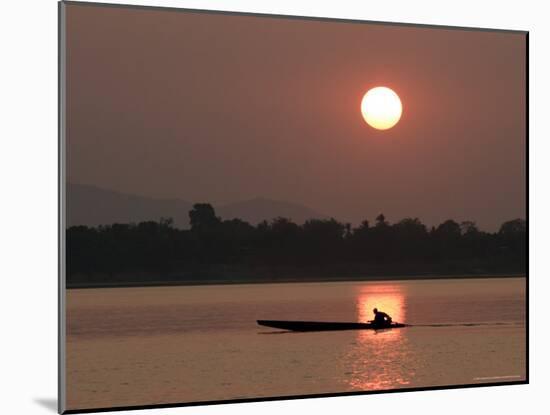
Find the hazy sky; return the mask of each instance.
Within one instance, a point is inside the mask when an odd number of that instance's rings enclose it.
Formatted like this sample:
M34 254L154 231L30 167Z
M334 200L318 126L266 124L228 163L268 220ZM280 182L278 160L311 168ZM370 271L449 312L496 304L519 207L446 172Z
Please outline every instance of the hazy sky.
M343 221L371 220L382 211L391 223L406 216L417 217L431 226L449 218L475 220L482 229L495 230L502 221L525 216L526 179L525 124L525 34L516 33L472 31L149 10L71 5L67 6L67 117L67 162L69 181L153 197L181 198L190 201L232 202L260 196L302 204ZM383 84L397 91L403 103L402 119L392 130L376 131L367 125L360 114L360 102L367 89Z

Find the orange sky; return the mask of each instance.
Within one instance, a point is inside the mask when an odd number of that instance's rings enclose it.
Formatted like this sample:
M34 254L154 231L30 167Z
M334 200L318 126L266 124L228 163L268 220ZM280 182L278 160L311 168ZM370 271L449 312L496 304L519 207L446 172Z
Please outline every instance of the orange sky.
M475 220L482 229L494 230L505 220L525 216L525 34L519 33L457 30L136 9L71 4L67 9L67 163L69 180L134 194L199 201L231 202L260 196L303 204L344 221L372 220L381 211L392 222L407 216L418 217L430 226L449 218ZM365 124L360 111L361 96L371 87L381 85L393 88L403 101L403 116L395 128L377 132Z

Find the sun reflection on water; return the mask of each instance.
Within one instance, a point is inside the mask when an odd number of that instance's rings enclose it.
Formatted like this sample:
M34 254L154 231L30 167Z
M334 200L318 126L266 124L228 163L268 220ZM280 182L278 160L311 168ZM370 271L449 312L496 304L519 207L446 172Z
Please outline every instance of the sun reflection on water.
M376 308L387 313L392 317L393 321L402 323L406 322L405 295L399 285L385 284L372 284L374 285L364 286L359 288L356 304L358 320L362 322L366 322L373 319L373 309Z
M406 333L406 329L374 330L357 330L356 337L346 357L346 363L352 370L347 372L347 384L357 390L371 390L392 389L406 387L414 375L414 371L408 367L410 362L410 352ZM402 286L390 284L367 284L358 288L356 307L358 321L365 322L373 319L373 308L377 308L391 316L394 322L406 323L406 294Z

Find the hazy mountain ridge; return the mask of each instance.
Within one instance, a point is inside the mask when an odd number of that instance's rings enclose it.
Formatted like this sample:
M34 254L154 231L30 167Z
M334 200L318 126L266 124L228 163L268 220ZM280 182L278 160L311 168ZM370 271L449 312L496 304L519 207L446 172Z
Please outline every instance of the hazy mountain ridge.
M191 202L180 199L159 199L123 193L94 186L69 183L67 187L67 226L83 225L94 226L116 223L126 223L153 220L158 221L161 217L173 219L177 228L189 228L189 220L188 213L195 202ZM308 219L317 218L327 218L327 216L319 213L305 206L293 203L258 197L253 199L235 202L222 205L213 204L217 214L224 219L238 218L255 225L263 220L269 220L279 216L289 218L300 224Z

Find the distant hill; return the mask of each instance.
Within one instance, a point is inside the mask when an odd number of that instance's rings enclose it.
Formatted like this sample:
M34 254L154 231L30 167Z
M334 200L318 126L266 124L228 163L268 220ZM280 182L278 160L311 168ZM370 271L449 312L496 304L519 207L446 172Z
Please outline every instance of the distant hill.
M68 183L67 188L67 222L68 226L82 225L93 226L116 223L126 223L153 220L157 221L162 217L174 219L175 225L180 228L189 228L189 222L188 213L194 203L179 199L158 199L122 193L93 186ZM239 218L255 225L263 220L269 220L279 216L289 218L300 224L309 219L327 217L307 207L298 204L261 198L252 199L223 205L213 204L217 214L224 219Z
M177 199L156 199L122 193L93 186L68 183L67 188L67 226L82 225L93 226L117 223L139 222L150 220L158 220L162 217L172 217L178 227L188 227L188 212L192 207L192 203Z

